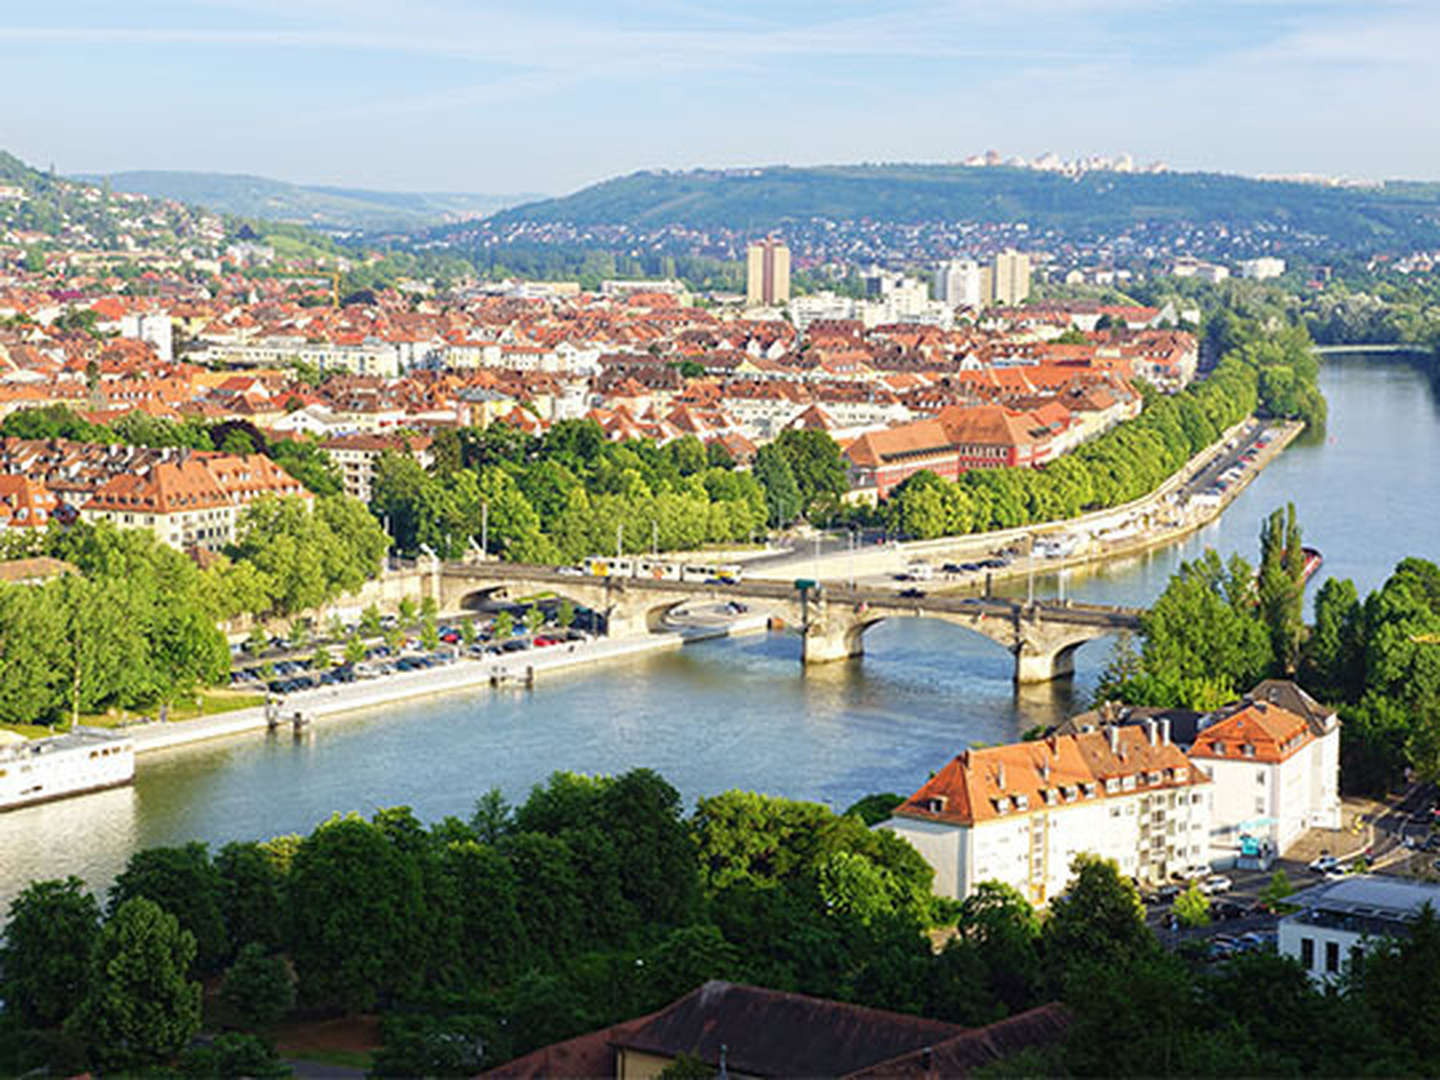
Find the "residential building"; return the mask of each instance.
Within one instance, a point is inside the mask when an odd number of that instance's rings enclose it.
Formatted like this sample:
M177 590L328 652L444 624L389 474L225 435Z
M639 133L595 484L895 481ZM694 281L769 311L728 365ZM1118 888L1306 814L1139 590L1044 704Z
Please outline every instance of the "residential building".
M1247 278L1257 280L1264 280L1278 277L1284 274L1286 267L1285 259L1271 256L1263 256L1251 259L1242 260L1237 264L1238 273L1241 278Z
M482 1075L491 1078L532 1078L562 1076L650 1080L673 1068L681 1058L696 1058L715 1075L741 1077L908 1077L961 1076L1026 1050L1058 1045L1070 1026L1070 1013L1062 1004L1047 1004L980 1028L798 994L712 980L654 1013L535 1050Z
M1288 896L1285 903L1298 909L1280 919L1278 930L1278 953L1296 960L1314 982L1323 984L1338 981L1352 962L1368 945L1386 938L1402 938L1409 935L1409 924L1426 905L1440 913L1440 883L1370 875L1348 875L1338 880L1330 880Z
M183 551L195 548L217 550L234 541L237 521L253 501L262 496L313 498L301 484L262 454L237 455L183 450L149 464L142 472L122 471L101 482L79 508L83 521L107 521L119 528L142 528L151 531L160 541Z
M982 292L982 273L980 265L974 259L953 259L941 263L935 272L935 294L937 299L952 307L979 309L985 304L985 298Z
M747 304L752 307L768 307L785 305L790 300L790 251L784 243L774 238L768 238L757 243L749 244L747 251Z
M42 480L22 475L0 475L0 535L12 529L43 528L56 516L61 506L59 498L48 489Z
M1205 859L1209 825L1209 783L1170 739L1168 725L1158 720L1141 727L1112 727L1002 746L968 749L951 760L880 825L909 841L935 870L934 891L941 896L964 899L982 882L999 881L1015 888L1036 905L1044 904L1066 888L1074 858L1084 852L1115 860L1123 873L1144 884L1160 884L1176 871Z
M334 437L320 444L340 472L346 494L368 505L372 497L376 468L381 456L387 453L412 456L427 471L434 462L430 449L433 439L428 435L373 434L358 433Z
M1340 724L1334 711L1324 708L1292 682L1267 679L1238 702L1204 718L1188 754L1192 761L1212 779L1211 858L1232 860L1245 855L1281 855L1310 828L1340 828L1339 767Z
M1031 268L1029 257L1025 254L1013 251L1002 251L993 256L990 302L997 305L1018 306L1029 297Z

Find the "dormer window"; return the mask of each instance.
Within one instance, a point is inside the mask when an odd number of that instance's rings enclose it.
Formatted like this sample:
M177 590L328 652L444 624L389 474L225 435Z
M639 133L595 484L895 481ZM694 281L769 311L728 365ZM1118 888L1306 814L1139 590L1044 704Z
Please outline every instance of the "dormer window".
M1218 756L1224 756L1225 752L1225 745L1223 742L1215 741L1210 744L1211 751Z
M947 798L944 796L934 796L929 798L925 802L925 809L929 812L938 814L944 812L947 804Z
M1255 757L1256 749L1254 745L1248 743L1242 745L1241 749L1243 756L1251 758Z

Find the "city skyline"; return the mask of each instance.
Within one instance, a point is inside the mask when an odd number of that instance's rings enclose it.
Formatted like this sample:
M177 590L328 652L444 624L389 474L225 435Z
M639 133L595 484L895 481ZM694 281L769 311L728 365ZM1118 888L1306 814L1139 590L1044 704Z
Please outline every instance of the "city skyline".
M495 5L438 0L422 5L251 0L143 3L124 12L84 0L62 10L16 12L0 25L0 55L18 82L44 90L18 96L4 148L67 173L159 169L254 173L296 182L417 190L565 192L637 169L892 161L955 161L993 146L1007 156L1130 154L1139 162L1161 159L1182 170L1423 178L1440 175L1430 121L1411 105L1440 88L1428 59L1440 37L1440 13L1408 0L1363 5L1337 0L1228 0L1204 7L1143 0L1034 1L987 8L908 3L876 13L863 5L627 3L597 16L571 3L520 12Z

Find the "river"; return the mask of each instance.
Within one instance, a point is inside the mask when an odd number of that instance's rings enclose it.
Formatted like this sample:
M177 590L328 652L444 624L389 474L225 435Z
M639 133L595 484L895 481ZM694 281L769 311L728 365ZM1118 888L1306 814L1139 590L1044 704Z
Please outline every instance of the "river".
M971 742L1010 741L1031 724L1055 720L1086 701L1111 647L1101 640L1080 649L1074 681L1015 691L1009 654L964 629L939 622L905 619L886 622L867 633L864 659L802 672L797 639L774 635L710 642L609 667L544 678L535 689L456 694L323 723L302 737L249 735L144 758L133 787L0 815L0 906L30 879L74 873L102 889L136 848L204 840L216 848L227 841L309 830L333 812L407 804L424 820L468 814L478 794L498 785L513 802L556 769L609 773L646 765L664 774L691 804L698 797L737 787L824 802L839 810L865 793L888 790L906 794ZM1323 441L1290 447L1235 501L1218 523L1181 543L1125 562L1038 579L1036 593L1139 606L1154 599L1179 561L1210 547L1255 558L1261 518L1288 499L1296 503L1306 540L1326 555L1321 576L1350 576L1363 593L1379 585L1405 554L1440 558L1440 406L1425 375L1404 364L1348 356L1324 362L1321 382L1330 403L1330 425Z

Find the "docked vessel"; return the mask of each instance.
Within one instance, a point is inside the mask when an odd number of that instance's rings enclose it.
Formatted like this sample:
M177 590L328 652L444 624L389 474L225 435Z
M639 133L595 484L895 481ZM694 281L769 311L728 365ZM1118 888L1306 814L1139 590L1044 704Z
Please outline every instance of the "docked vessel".
M133 740L98 730L84 728L59 736L0 745L0 811L129 784L133 781L135 756Z
M1318 549L1306 546L1301 548L1304 560L1301 578L1302 585L1308 582L1319 569L1323 563L1323 555Z

